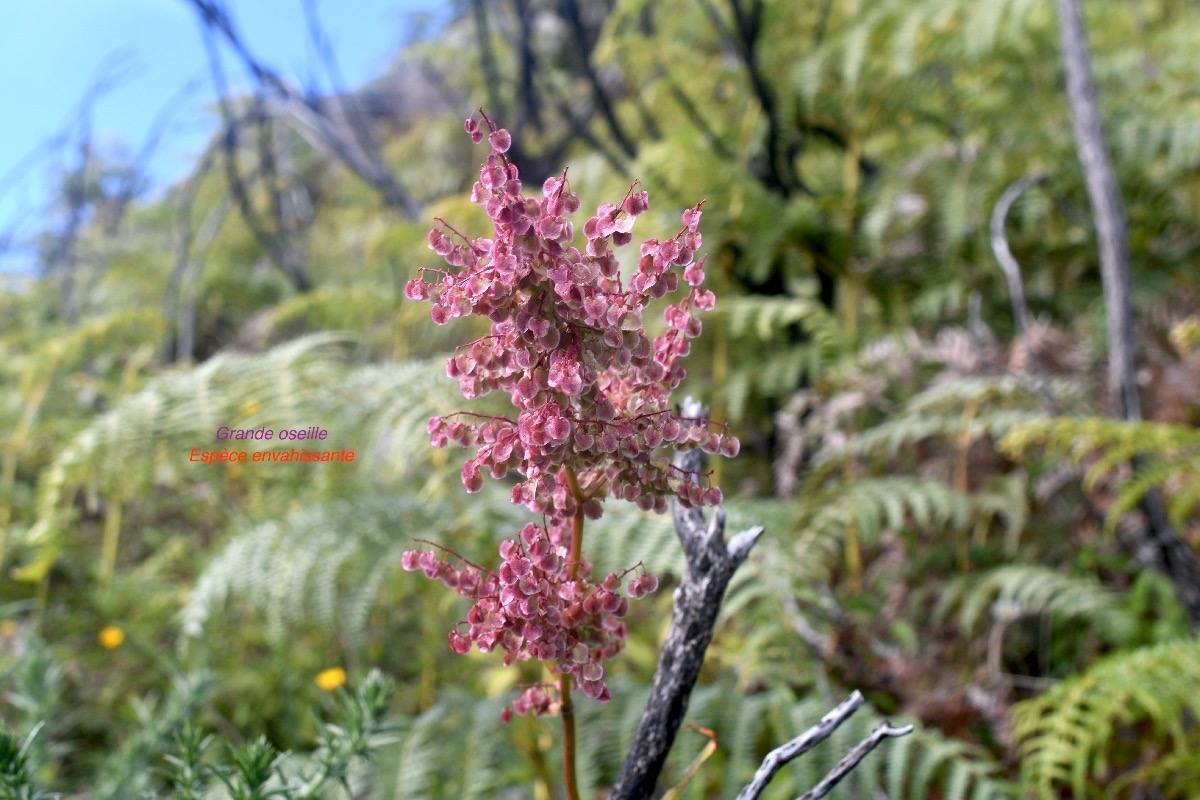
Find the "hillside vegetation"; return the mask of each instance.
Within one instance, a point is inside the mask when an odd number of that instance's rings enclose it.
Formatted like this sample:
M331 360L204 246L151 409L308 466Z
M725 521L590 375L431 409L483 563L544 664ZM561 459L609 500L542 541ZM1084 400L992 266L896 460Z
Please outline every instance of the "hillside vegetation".
M732 584L687 719L716 737L681 732L661 781L687 798L733 798L765 756L857 688L871 707L824 745L780 771L764 797L796 798L883 718L917 727L870 756L833 798L1193 798L1200 794L1200 602L1183 577L1200 550L1200 102L1200 18L1185 0L1084 3L1104 129L1128 215L1140 419L1129 419L1109 390L1107 321L1093 216L1071 126L1054 5L1023 0L711 0L526 0L461 2L445 27L397 52L392 69L370 84L303 95L286 76L251 69L228 49L218 73L252 76L212 110L218 132L185 179L157 197L129 190L141 165L93 148L64 174L38 244L41 274L0 288L0 749L0 797L267 797L246 775L325 775L302 797L557 798L557 730L546 720L500 717L520 686L543 679L535 662L505 668L497 655L456 656L445 637L470 604L400 567L417 538L483 560L528 520L499 481L468 497L458 477L465 451L430 447L426 419L465 407L444 364L455 345L486 333L474 320L433 326L427 305L404 299L405 282L441 262L426 241L435 217L479 237L489 221L468 198L483 155L462 131L477 106L512 132L527 193L566 169L585 211L624 197L636 179L652 198L639 235L673 237L683 210L702 200L708 284L718 299L693 347L682 392L699 398L741 438L739 457L710 463L732 525L763 525L766 533ZM605 797L643 707L684 561L669 519L613 501L587 534L598 574L642 563L664 586L630 611L628 646L607 671L612 703L578 699L582 796ZM993 213L1003 194L1024 178L998 222L1028 304L1022 312L995 252ZM221 428L328 431L322 440L217 440ZM353 458L322 462L253 461L256 451L352 451ZM186 769L234 763L218 795ZM194 452L247 450L249 461L204 463ZM204 755L199 730L219 735Z

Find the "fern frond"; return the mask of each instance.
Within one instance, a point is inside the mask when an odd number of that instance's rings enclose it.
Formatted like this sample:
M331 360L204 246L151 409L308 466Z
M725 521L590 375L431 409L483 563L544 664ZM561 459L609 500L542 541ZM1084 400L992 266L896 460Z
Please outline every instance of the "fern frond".
M22 576L34 580L54 563L61 538L75 511L69 500L82 488L96 509L102 501L109 510L137 498L152 496L152 489L193 487L202 483L229 480L229 468L189 462L191 448L244 450L287 449L296 443L277 441L215 441L216 428L295 428L317 423L331 432L323 448L355 451L355 462L336 472L319 464L279 465L260 463L241 465L240 480L253 487L283 489L285 495L328 494L337 480L369 485L421 475L429 492L446 485L448 469L430 469L430 464L446 463L445 455L429 448L425 426L429 416L454 411L455 397L445 390L442 364L426 362L347 369L345 336L320 334L293 341L257 355L221 354L188 371L160 376L101 416L73 438L43 474L38 488L38 522L24 536L24 543L32 552Z
M1048 456L1087 466L1083 486L1090 490L1113 474L1117 467L1136 459L1143 462L1137 474L1121 488L1109 511L1106 527L1110 533L1123 514L1133 508L1149 490L1161 486L1170 492L1168 508L1175 523L1180 524L1191 514L1200 498L1200 431L1186 425L1139 421L1130 422L1100 417L1063 417L1024 423L1013 428L1000 442L1001 450L1015 458L1027 457L1033 448L1042 447Z
M394 796L411 797L415 799L437 797L436 788L438 784L435 778L440 766L451 760L456 766L469 768L471 764L463 764L456 759L447 759L443 749L447 739L437 734L456 706L461 713L465 704L453 702L454 698L447 695L432 707L408 722L402 731L399 746L399 757L394 782Z
M905 404L904 414L915 415L936 411L960 410L972 406L983 408L1017 409L1035 411L1043 407L1043 394L1048 394L1061 404L1069 404L1082 398L1083 391L1078 382L1065 378L1036 379L1026 375L1004 375L1000 376L966 376L937 382L915 395Z
M747 296L724 299L711 316L739 352L761 354L754 358L741 357L723 366L727 373L716 393L726 406L731 421L742 419L752 392L761 397L787 397L806 380L815 380L827 365L841 356L849 346L849 341L835 318L816 298L802 295L781 297Z
M899 477L865 478L844 486L836 486L821 498L804 503L811 516L798 542L798 548L810 561L820 554L827 554L837 547L846 528L853 523L856 527L856 534L864 542L874 542L884 529L902 529L910 518L920 528L947 526L958 529L964 529L971 509L967 498L937 480Z
M1055 454L1079 463L1087 456L1099 453L1102 457L1093 468L1094 474L1100 475L1135 456L1150 456L1175 460L1195 457L1200 450L1200 431L1185 425L1139 421L1131 422L1102 417L1062 417L1028 422L1014 429L1000 441L1001 449L1015 457L1025 454L1033 447L1040 445Z
M214 435L220 425L236 427L239 420L294 428L297 419L307 419L304 398L324 395L339 367L346 343L345 336L322 334L291 342L258 356L219 355L189 371L161 376L96 419L63 448L38 481L37 521L24 537L24 544L34 552L30 562L18 575L27 580L38 580L54 562L62 537L74 510L70 501L77 490L85 491L93 508L98 507L101 496L111 509L130 499L147 496L154 485L176 486L209 479L215 468L188 462L190 448L220 449Z
M1130 772L1114 781L1111 790L1114 795L1121 796L1132 793L1131 788L1140 784L1152 786L1159 790L1164 796L1173 800L1189 800L1194 797L1196 788L1200 783L1200 743L1200 737L1192 732L1189 742L1175 752L1160 757L1141 768Z
M1085 797L1089 781L1099 781L1108 771L1120 738L1117 731L1142 723L1148 724L1159 746L1168 745L1177 753L1188 749L1190 740L1185 734L1185 717L1200 714L1200 697L1195 690L1200 683L1200 641L1188 639L1112 655L1034 699L1017 704L1013 709L1014 735L1020 745L1022 781L1039 798L1056 798L1064 788ZM1200 760L1200 752L1188 750L1190 759Z
M383 492L362 492L349 499L315 504L294 509L281 519L262 522L236 531L202 572L181 614L181 629L187 637L199 636L210 619L230 600L240 600L264 615L274 636L282 637L286 625L304 620L342 631L354 639L362 632L384 581L397 571L403 551L414 547L413 539L423 538L460 546L454 539L460 531L470 527L490 538L492 524L480 524L482 516L464 517L442 503Z
M959 576L944 586L934 611L934 616L941 619L954 606L959 606L958 623L963 632L977 631L986 614L1000 610L1009 619L1025 616L1048 614L1057 616L1090 618L1106 626L1128 628L1134 623L1124 613L1120 596L1091 577L1074 576L1041 565L1011 565L994 569L979 576Z

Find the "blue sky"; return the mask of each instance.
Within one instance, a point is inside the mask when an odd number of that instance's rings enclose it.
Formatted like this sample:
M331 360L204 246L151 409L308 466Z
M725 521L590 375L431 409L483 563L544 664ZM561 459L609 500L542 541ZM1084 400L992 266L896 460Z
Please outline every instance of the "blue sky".
M94 141L103 145L125 142L132 153L138 149L157 115L190 79L199 79L198 88L180 107L150 166L158 188L183 176L214 126L207 108L213 97L199 26L190 5L184 0L56 0L47 3L24 0L4 0L0 5L0 191L9 186L0 197L0 239L15 225L24 236L38 229L38 217L49 200L48 179L54 167L43 159L15 177L13 171L31 151L61 129L104 64L119 63L124 78L94 105ZM317 0L317 8L347 82L353 86L380 74L399 45L410 36L411 12L445 6L435 0ZM235 24L260 59L283 74L306 82L318 69L304 19L302 0L227 0ZM12 253L0 262L0 271L27 268L30 256ZM226 61L227 75L241 77L232 59Z

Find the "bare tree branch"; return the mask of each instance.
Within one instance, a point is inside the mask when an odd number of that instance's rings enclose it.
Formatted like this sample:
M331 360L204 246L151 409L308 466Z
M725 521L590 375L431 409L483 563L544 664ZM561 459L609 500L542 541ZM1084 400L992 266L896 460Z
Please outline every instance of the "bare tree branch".
M65 219L61 229L51 235L50 243L43 257L46 273L57 280L60 312L69 326L78 322L80 312L76 282L76 244L86 219L86 210L95 197L90 183L95 161L95 150L92 140L92 123L95 104L100 97L120 84L131 69L128 53L118 52L105 58L71 116L62 129L5 176L3 184L15 183L40 153L51 153L58 149L72 147L76 152L75 165L66 169L61 179L61 198Z
M1133 327L1131 263L1125 207L1105 142L1082 12L1079 0L1056 0L1069 104L1078 157L1083 170L1098 239L1108 331L1110 393L1116 397L1119 416L1126 420L1140 420L1141 413L1136 374L1136 346ZM1200 634L1200 558L1188 543L1180 539L1172 527L1158 491L1146 492L1141 504L1150 526L1151 563L1170 577L1176 594L1187 612L1193 631Z
M238 160L240 146L239 135L244 121L253 120L261 114L261 97L255 96L250 110L244 118L235 113L213 27L205 27L203 34L211 75L217 95L223 128L219 136L222 143L224 171L229 190L233 197L243 220L253 235L267 250L275 264L286 272L283 258L278 248L277 235L267 229L250 198L248 187L239 169Z
M533 47L534 34L532 25L533 19L528 0L513 0L514 8L520 35L518 51L519 71L520 78L518 94L523 121L539 131L544 127L534 81L537 70L537 62Z
M592 91L592 97L614 140L624 156L632 161L638 151L618 119L610 100L591 61L594 44L586 29L578 3L574 0L561 0L560 5L562 13L570 26L578 44L580 65L586 79Z
M356 97L350 92L328 36L320 21L315 0L304 0L304 11L310 39L329 80L330 86L338 108L349 127L355 142L360 150L371 157L373 161L379 162L379 148L372 133L368 119Z
M688 703L703 661L728 584L762 533L761 526L748 529L724 541L725 513L719 506L707 523L699 508L685 508L675 500L673 510L676 533L685 555L686 566L675 594L672 618L645 708L609 800L643 800L652 796L664 763L686 712ZM738 800L757 800L776 773L789 762L807 752L829 736L865 702L861 693L857 691L803 734L769 753L750 783L738 794ZM822 798L856 766L884 738L909 734L913 726L895 727L885 722L849 753L805 798ZM701 453L693 450L675 453L675 465L696 481L700 475ZM707 411L694 399L686 398L679 413L685 418L703 418ZM819 652L824 650L824 641L811 629L805 640Z
M181 361L189 361L195 358L196 332L196 310L199 297L199 274L207 251L227 216L230 206L229 197L225 195L221 197L217 205L204 219L197 235L194 248L191 252L181 251L180 288L175 318L177 334L175 358Z
M825 740L863 705L864 699L860 692L855 691L844 701L825 715L821 720L800 735L770 752L763 761L753 778L737 796L737 800L756 800L762 795L770 781L786 764L810 751ZM858 765L866 755L885 738L903 736L913 732L913 725L895 727L885 720L866 739L854 748L814 787L803 795L798 800L816 800L826 795Z
M206 30L220 35L240 58L243 64L257 82L274 94L297 123L306 137L311 137L315 145L330 153L374 188L388 206L398 210L409 219L417 219L421 210L382 163L363 150L352 138L344 135L329 117L307 102L299 92L280 76L255 58L238 34L222 4L216 0L184 0L196 10Z
M913 731L913 725L895 727L884 721L871 734L842 758L839 762L817 785L796 800L816 800L827 795L832 789L854 770L865 757L869 753L885 739L907 735Z
M200 80L192 79L183 85L164 105L153 120L145 137L115 192L106 199L107 207L103 227L105 236L112 236L116 234L129 206L142 187L142 183L147 171L147 165L157 149L173 118L183 104L192 99L200 85Z
M1105 142L1096 89L1091 73L1089 52L1079 0L1056 0L1071 119L1079 158L1093 211L1093 221L1097 233L1108 327L1109 385L1116 398L1120 416L1125 419L1139 419L1141 415L1135 372L1135 347L1131 298L1132 286L1127 219L1123 201Z
M993 208L990 220L990 238L992 250L1004 273L1008 288L1015 326L1018 334L1024 334L1029 328L1031 318L1025 295L1020 267L1009 247L1005 232L1005 226L1008 214L1012 206L1022 193L1032 186L1048 177L1047 173L1039 173L1020 178L1009 185L1003 192Z
M182 292L187 275L195 232L192 219L194 205L197 193L204 176L208 174L217 155L218 143L214 139L201 155L196 167L178 191L178 199L175 254L163 298L163 317L167 324L167 330L159 350L159 364L165 366L174 357L178 357L178 344L182 336L179 323ZM228 195L224 195L221 205L225 206ZM207 220L201 227L207 228Z
M814 725L792 740L774 749L765 757L753 778L738 794L737 800L756 800L765 790L769 782L786 764L811 750L827 738L857 711L866 702L860 692L855 691L847 699L830 711Z
M304 265L304 255L299 246L299 227L288 213L283 200L284 190L278 180L271 120L262 86L248 98L249 106L244 116L236 116L213 27L205 27L204 37L213 83L218 95L218 104L224 125L222 140L226 180L240 214L257 241L266 249L271 260L300 292L312 289L312 282ZM240 133L244 125L253 125L257 130L258 173L267 192L268 208L273 223L270 227L255 207L250 196L250 185L239 169L238 162L241 152Z
M767 126L765 143L766 159L764 185L785 197L804 188L795 172L790 158L786 157L789 147L785 139L776 94L763 73L758 58L758 47L764 11L763 0L749 0L749 6L744 5L743 0L728 0L733 17L734 41L738 55L746 69L751 88L766 118Z
M601 140L590 132L585 121L580 119L574 112L566 98L562 97L553 87L549 87L547 93L557 110L569 124L573 134L602 156L605 160L617 173L625 176L629 176L628 165Z
M672 620L657 666L646 707L609 800L641 800L651 796L668 753L681 725L713 631L727 586L737 568L743 563L764 529L756 527L738 533L727 542L724 537L725 513L718 507L708 522L698 508L683 508L677 501L673 505L675 529L686 557L686 565L680 586L675 590ZM699 450L676 453L675 463L688 474L699 475L701 455ZM706 413L697 401L689 398L683 402L681 415L686 418L700 418Z
M305 190L297 181L293 171L286 134L266 113L256 114L258 162L268 196L268 209L272 217L276 252L282 269L302 292L312 288L312 282L307 272L305 250L301 243L312 214L304 214L299 206L303 205L305 210L311 210L311 203L297 204L294 198ZM261 109L263 104L256 105Z
M90 121L83 129L77 146L79 159L78 166L64 177L63 196L66 206L66 221L62 229L56 235L45 260L47 273L57 278L60 309L63 319L71 327L79 320L79 309L75 289L76 270L75 247L80 229L83 224L87 201L85 187L87 173L91 164L92 156Z
M484 82L488 97L489 110L494 118L505 120L509 118L508 110L500 95L501 79L492 44L492 38L487 11L484 0L471 0L472 19Z

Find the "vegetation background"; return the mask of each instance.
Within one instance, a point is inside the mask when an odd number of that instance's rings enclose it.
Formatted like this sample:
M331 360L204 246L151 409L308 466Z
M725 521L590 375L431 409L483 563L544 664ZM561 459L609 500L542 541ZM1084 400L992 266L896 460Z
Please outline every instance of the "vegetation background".
M915 735L885 744L834 794L844 798L1193 798L1200 794L1200 620L1146 504L1159 497L1176 540L1195 559L1200 495L1200 101L1200 15L1188 0L1084 3L1107 138L1128 212L1142 421L1122 421L1107 397L1105 311L1090 207L1072 136L1054 4L1032 0L700 0L472 0L455 4L444 26L398 51L388 71L364 86L340 86L333 51L315 47L334 89L317 94L259 61L218 2L188 0L210 42L218 131L186 178L157 198L143 192L145 160L94 144L83 127L61 143L68 158L37 238L38 274L6 277L0 295L0 712L9 734L0 750L0 791L33 798L32 784L80 798L170 796L185 722L220 734L207 759L244 757L260 734L288 755L277 771L328 762L328 719L340 683L378 691L373 667L395 680L397 694L344 765L354 797L555 797L553 725L523 718L502 725L498 711L537 670L452 654L444 641L464 602L398 566L417 536L484 558L521 523L502 485L465 497L457 453L428 447L425 419L461 406L443 359L468 330L436 327L402 289L418 267L437 265L424 239L435 216L478 235L486 218L466 199L480 159L461 122L478 105L514 133L516 159L530 186L566 167L586 206L619 199L636 178L651 194L640 235L671 235L682 209L703 198L705 249L718 304L690 358L688 390L735 427L743 454L714 467L733 523L764 524L767 534L731 588L688 719L715 732L717 743L681 796L734 797L768 750L809 726L850 689L861 689L874 709L775 778L767 797L802 793L880 716L917 724ZM627 651L613 667L613 703L582 705L580 782L589 797L611 784L643 704L682 560L668 520L612 506L587 545L600 570L644 562L665 586L635 609ZM189 464L220 427L325 427L325 447L356 451L353 464ZM999 222L1021 271L1031 319L1022 327L993 249L992 214L1006 188L1037 175ZM684 731L670 759L663 786L679 783L707 740ZM251 91L228 92L231 73L247 76Z

